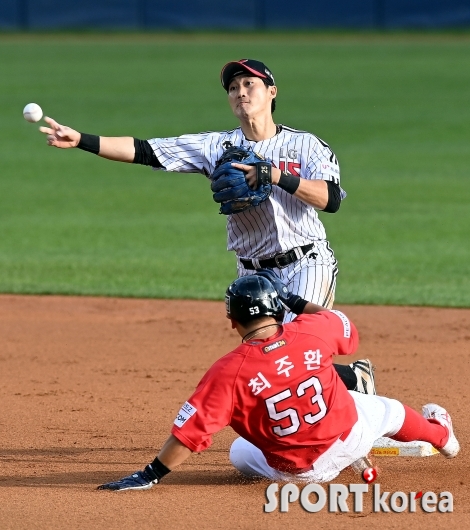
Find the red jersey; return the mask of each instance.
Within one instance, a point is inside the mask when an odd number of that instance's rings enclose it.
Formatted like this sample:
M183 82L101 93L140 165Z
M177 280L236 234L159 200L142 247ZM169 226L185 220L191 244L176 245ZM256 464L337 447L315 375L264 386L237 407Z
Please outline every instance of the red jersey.
M283 471L298 473L311 468L312 463L342 435L350 430L358 418L354 402L332 364L332 356L352 354L357 350L358 334L353 323L341 312L332 310L309 315L299 315L293 322L283 325L278 333L266 340L254 340L244 343L214 363L199 383L194 393L182 407L175 420L171 433L193 451L202 451L212 444L212 435L229 424L234 431L260 449L271 467Z

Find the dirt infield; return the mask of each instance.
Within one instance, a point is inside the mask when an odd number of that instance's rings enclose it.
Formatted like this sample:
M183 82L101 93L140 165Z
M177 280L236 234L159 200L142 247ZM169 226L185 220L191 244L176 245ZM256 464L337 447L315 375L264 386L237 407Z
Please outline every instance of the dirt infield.
M362 337L359 352L352 359L370 357L376 366L378 393L399 399L418 409L426 402L435 401L450 410L462 448L460 456L450 462L439 455L426 458L381 458L381 491L450 491L454 497L454 514L424 513L419 507L416 514L372 513L370 494L366 494L364 514L307 513L294 503L287 513L263 513L267 482L244 481L229 463L227 450L235 435L229 428L218 435L209 451L196 455L166 478L164 483L146 492L102 492L95 489L98 484L131 473L153 459L169 431L177 411L212 362L238 344L238 337L230 328L221 302L141 300L68 297L10 296L0 296L0 529L120 528L265 529L314 527L319 528L405 528L468 528L470 524L470 459L468 448L470 421L468 413L470 369L470 310L398 307L339 306L356 324ZM349 469L334 482L342 483L361 482Z

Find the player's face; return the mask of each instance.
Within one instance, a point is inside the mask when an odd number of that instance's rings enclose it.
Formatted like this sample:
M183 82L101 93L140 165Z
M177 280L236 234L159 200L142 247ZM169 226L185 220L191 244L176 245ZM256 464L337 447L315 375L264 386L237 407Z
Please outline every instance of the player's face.
M230 105L235 116L240 119L252 118L260 114L268 112L271 113L271 102L276 96L277 88L269 86L267 87L261 79L257 77L237 76L230 82L228 93L228 97Z

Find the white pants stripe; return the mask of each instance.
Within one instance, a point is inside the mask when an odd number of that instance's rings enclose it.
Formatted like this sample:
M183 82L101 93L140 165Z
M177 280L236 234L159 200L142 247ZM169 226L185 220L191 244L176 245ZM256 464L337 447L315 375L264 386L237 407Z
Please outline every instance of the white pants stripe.
M397 433L403 425L405 414L404 407L399 401L380 396L361 394L357 392L349 391L355 402L358 415L358 420L347 437L344 441L338 440L314 462L312 470L297 475L279 471L269 466L262 452L252 444L241 437L236 439L233 443L230 450L230 459L235 468L245 475L251 477L262 477L277 481L300 482L312 482L319 483L331 481L344 469L358 459L367 455L370 451L375 440L383 436L391 436Z

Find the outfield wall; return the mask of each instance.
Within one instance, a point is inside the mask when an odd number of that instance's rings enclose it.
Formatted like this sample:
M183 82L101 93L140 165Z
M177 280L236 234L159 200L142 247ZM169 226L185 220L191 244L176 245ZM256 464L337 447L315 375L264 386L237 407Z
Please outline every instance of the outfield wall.
M391 28L454 28L470 26L470 0L288 0L239 0L235 2L222 2L218 0L78 0L0 0L0 29L7 30L82 29L126 29L130 30L153 29L268 29L351 28L378 29Z

